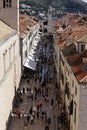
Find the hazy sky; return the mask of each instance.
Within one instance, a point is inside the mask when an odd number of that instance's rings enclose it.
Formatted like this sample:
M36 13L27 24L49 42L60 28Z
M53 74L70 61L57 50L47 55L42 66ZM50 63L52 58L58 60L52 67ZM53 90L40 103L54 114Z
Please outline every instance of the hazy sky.
M81 0L83 1L87 3L87 0Z

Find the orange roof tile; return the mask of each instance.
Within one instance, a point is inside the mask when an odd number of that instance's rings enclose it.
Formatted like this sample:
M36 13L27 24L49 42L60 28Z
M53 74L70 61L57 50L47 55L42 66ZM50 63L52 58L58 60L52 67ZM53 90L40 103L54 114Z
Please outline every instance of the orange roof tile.
M72 68L73 72L80 83L81 82L82 82L85 77L86 75L87 77L87 69L84 69L84 65L83 60L84 57L87 57L87 50L81 54L77 55L79 54L77 54L67 58L69 63L70 63L71 68ZM70 61L71 61L72 62L70 62Z
M75 55L69 56L68 55L67 59L70 65L71 64L72 65L76 60L77 62L77 58L78 59L80 55L77 53Z
M58 44L60 48L65 46L67 42L67 39L72 39L77 40L85 35L87 35L87 15L81 14L83 15L71 14L66 14L68 15L64 16L56 22L56 27L55 34L56 36L59 40ZM80 83L81 82L84 80L85 76L87 76L87 70L84 70L84 64L82 59L83 57L87 57L87 49L85 52L80 54L76 52L74 53L76 54L67 57L67 61L68 61L73 71L73 72ZM60 34L58 31L59 27L63 25L61 24L65 24L66 25L66 29L64 29ZM69 27L70 25L70 29Z
M58 43L59 47L61 47L65 46L66 42L67 41L59 41Z
M37 23L34 19L33 21L33 18L29 17L30 16L20 14L19 21L19 27L20 33L22 36L26 36L29 32L32 26L37 25L38 21Z

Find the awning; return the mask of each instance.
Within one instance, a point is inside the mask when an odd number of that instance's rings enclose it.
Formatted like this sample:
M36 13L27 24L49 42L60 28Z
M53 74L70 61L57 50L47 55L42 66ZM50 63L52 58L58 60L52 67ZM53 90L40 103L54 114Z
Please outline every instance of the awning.
M29 55L29 57L27 57L33 61L35 61L35 55Z
M36 62L28 58L24 64L24 66L35 71L36 67Z
M35 54L36 53L35 49L32 49L31 47L30 53Z
M32 44L31 48L35 50L36 48L37 50L37 46L33 46Z
M38 45L38 41L34 39L32 43L32 45Z

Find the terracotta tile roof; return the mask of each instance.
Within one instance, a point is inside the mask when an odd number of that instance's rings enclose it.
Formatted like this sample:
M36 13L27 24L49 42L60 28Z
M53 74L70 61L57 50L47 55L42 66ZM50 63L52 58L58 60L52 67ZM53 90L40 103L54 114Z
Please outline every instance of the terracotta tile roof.
M79 30L81 32L87 31L87 15L82 15L72 14L68 14L62 17L62 18L57 21L59 22L56 22L56 33L58 33L58 31L59 27L63 25L64 23L66 26L67 27L71 26L71 30L72 32L76 32L77 30L77 35L80 35L78 34ZM66 30L65 28L64 30ZM75 35L76 35L76 34L75 33ZM74 39L74 36L73 37Z
M72 32L72 34L68 37L72 38L76 40L83 36L83 35L87 34L87 31L81 30L80 31L76 31Z
M80 15L74 14L71 13L70 15L70 13L66 15L62 17L62 18L58 21L62 24L75 25L75 23L77 23L81 17Z
M85 52L81 53L76 52L75 46L74 48L72 41L73 41L73 40L77 42L78 43L82 41L85 41L83 42L87 43L86 36L87 38L87 15L83 15L82 13L82 15L72 14L67 14L67 15L62 17L57 23L56 21L56 27L55 34L58 40L58 43L57 43L60 48L61 48L64 55L65 56L67 56L67 60L71 67L73 72L80 83L81 82L86 81L86 78L85 78L87 75L87 71L86 67L84 70L84 66L83 59L85 56L87 59L87 49ZM58 31L60 26L61 28L63 23L64 24L66 25L66 28L62 30L60 34ZM67 47L68 43L71 43L70 46ZM72 50L75 49L74 51Z
M85 77L86 75L87 77L87 69L84 68L83 58L85 58L83 57L87 58L87 50L85 51L81 54L78 55L78 54L72 56L67 58L68 61L73 71L73 72L78 80L79 82L83 82L83 81Z
M66 43L71 42L71 38L69 38L70 35L68 31L66 32L62 32L64 33L59 34L59 38L57 39L59 39L58 44L59 47L62 47L66 45Z
M19 21L19 28L20 34L23 38L24 37L28 34L30 30L33 26L38 24L38 22L34 20L33 19L33 18L26 15L24 15L20 14Z
M87 77L87 70L85 71L84 71L80 69L80 71L76 74L75 74L77 78L79 81L79 82L83 82L83 80L85 77L86 75Z
M58 43L59 47L64 47L66 43L66 41L59 41Z
M72 68L72 69L74 73L78 73L80 69L80 67L81 69L83 64L79 64L73 67Z
M87 33L85 34L83 34L85 35L76 40L77 43L81 43L82 42L86 44L87 44Z
M69 56L68 55L67 60L71 66L76 60L77 62L77 60L79 57L80 56L79 53L74 54L76 55Z

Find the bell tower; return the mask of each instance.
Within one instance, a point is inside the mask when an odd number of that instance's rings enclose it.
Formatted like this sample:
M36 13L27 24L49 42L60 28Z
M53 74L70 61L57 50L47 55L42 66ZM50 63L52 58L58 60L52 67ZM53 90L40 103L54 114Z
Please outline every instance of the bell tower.
M0 0L0 20L1 20L5 23L7 24L14 29L18 31L19 29L19 0Z
M48 31L49 33L52 32L52 8L53 7L49 6L48 11Z

